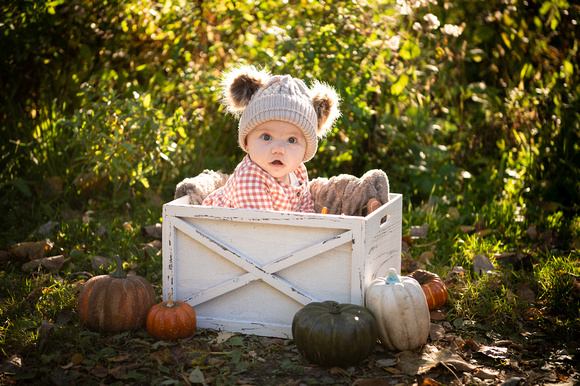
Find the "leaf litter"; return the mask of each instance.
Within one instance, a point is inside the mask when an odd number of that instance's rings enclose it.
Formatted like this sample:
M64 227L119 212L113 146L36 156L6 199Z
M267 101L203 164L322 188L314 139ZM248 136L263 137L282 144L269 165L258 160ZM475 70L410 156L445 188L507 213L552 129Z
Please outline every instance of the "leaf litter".
M96 340L94 349L87 352L75 351L72 341L63 344L73 350L68 357L49 349L40 363L15 354L0 363L0 381L32 379L40 373L48 374L54 385L81 381L89 374L103 384L113 382L163 384L238 384L249 385L272 384L319 384L323 383L367 385L417 384L422 385L501 384L506 386L522 382L537 383L572 384L580 379L578 372L578 343L574 342L555 352L541 331L526 332L507 340L497 340L480 324L468 318L452 318L452 303L443 308L431 312L431 328L429 342L419 350L393 353L378 345L368 359L356 366L326 368L308 363L298 353L291 339L261 337L199 328L193 337L173 342L155 341L144 331L107 336L81 331L78 336ZM409 271L431 264L440 240L424 242L429 233L429 226L425 224L411 229L412 236L403 236L403 251L408 257L403 259L403 269ZM526 267L533 255L519 251L493 255L493 260L482 254L474 256L473 272L481 274L497 271L494 261L500 266ZM74 309L65 307L57 313L56 323L43 323L38 332L38 348L52 347L60 331L77 321ZM10 252L10 258L41 260L53 249L53 242L46 239L38 242L15 245ZM444 282L459 296L469 274L463 266L448 268ZM158 238L159 225L141 227L141 232L154 240L140 245L148 257L158 256L161 248ZM523 301L538 303L538 297L530 285L523 281L511 295ZM46 291L47 287L40 287L28 295L31 305ZM481 237L489 235L483 223L464 231L477 233ZM110 259L95 255L93 262L103 269ZM531 238L547 243L555 238L549 234L535 237ZM420 248L428 248L413 259L410 252ZM121 226L127 231L134 232L133 226L127 222ZM108 230L97 228L98 237L105 237ZM499 285L494 278L489 285ZM93 213L84 213L87 218Z

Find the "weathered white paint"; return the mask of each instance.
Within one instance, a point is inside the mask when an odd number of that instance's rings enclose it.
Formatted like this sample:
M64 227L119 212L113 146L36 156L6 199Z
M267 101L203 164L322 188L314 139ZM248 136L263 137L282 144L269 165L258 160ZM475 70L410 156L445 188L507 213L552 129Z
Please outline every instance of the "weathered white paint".
M387 275L389 267L401 271L402 194L391 194L389 202L366 217L261 211L189 205L187 196L165 204L163 210L163 300L170 293L174 293L174 299L186 301L195 308L199 327L275 337L291 337L291 324L294 314L303 306L313 301L335 300L339 302L363 305L366 288L375 278Z

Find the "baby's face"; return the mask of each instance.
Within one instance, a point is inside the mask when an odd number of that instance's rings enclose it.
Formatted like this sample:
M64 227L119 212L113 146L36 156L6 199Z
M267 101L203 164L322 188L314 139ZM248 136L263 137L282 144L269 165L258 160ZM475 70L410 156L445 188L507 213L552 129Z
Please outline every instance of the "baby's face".
M281 121L274 120L262 123L251 131L246 138L247 144L246 148L251 160L271 175L283 182L290 183L289 174L298 168L302 162L306 151L306 140L301 130L293 124Z

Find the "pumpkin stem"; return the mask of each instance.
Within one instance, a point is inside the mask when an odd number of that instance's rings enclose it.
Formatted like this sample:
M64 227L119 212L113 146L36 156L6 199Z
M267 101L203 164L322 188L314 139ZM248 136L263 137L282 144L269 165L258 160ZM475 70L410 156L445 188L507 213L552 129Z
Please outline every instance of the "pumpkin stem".
M340 305L338 302L333 302L332 304L332 308L329 312L336 315L342 313Z
M401 282L397 273L395 269L394 268L390 268L386 280L385 279L386 284L392 284L399 283Z
M174 306L173 294L171 293L169 294L168 295L168 300L166 305L169 309L170 308Z
M116 278L126 278L127 276L123 269L123 264L118 255L115 255L114 258L116 265L116 270L109 275Z

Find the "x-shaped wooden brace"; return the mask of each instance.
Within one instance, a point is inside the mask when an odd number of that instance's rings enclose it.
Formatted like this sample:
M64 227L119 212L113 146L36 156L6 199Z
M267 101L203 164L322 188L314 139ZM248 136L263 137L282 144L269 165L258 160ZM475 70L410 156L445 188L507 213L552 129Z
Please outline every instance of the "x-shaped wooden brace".
M222 243L193 225L179 218L174 218L175 228L179 229L190 237L224 258L246 271L247 273L207 289L183 300L194 306L208 301L216 297L232 291L254 281L259 280L263 281L287 296L304 305L314 301L321 301L303 292L275 274L277 272L306 260L312 257L352 241L353 237L352 231L348 230L344 232L285 256L262 266L258 266L250 259L229 246Z

